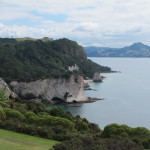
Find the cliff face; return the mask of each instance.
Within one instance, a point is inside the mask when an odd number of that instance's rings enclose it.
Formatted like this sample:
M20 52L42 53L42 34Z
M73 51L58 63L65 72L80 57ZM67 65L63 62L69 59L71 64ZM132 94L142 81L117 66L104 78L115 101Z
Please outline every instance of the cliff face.
M0 79L0 89L4 89L6 92L6 96L8 97L17 98L17 95L9 89L9 88L6 82L1 78Z
M83 79L81 76L77 75L73 75L68 79L63 78L53 79L49 79L39 80L27 83L25 82L18 82L14 81L10 83L10 86L13 92L20 96L21 98L28 99L37 99L37 98L41 99L45 99L50 101L53 100L55 101L56 100L67 102L71 102L78 101L76 102L82 101L86 101L89 99L83 95L83 83L84 85Z

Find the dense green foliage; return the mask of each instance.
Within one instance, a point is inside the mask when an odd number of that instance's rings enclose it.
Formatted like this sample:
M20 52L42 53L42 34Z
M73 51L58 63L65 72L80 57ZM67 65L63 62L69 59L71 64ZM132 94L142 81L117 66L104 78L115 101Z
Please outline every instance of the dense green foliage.
M147 129L142 127L132 128L126 125L111 124L107 126L106 126L102 132L101 132L99 136L98 134L92 135L93 134L86 136L88 135L79 135L78 137L72 138L66 141L55 146L54 145L54 150L62 150L60 149L67 150L89 150L93 149L91 150L135 150L150 149L150 131Z
M101 131L98 126L92 123L89 123L86 119L82 119L79 117L74 117L68 112L64 112L62 109L58 108L52 108L52 109L45 107L42 103L33 101L24 102L26 103L20 102L10 101L8 104L9 107L4 108L4 111L6 115L6 117L1 117L0 120L0 128L28 134L42 137L55 140L62 141L68 140L76 136L81 133L82 135L91 134L101 133Z
M6 91L4 89L0 89L0 116L3 116L4 118L5 114L3 110L3 107L1 107L6 105L6 100L7 102L8 98L6 94Z
M113 138L105 139L96 137L86 136L78 136L80 137L72 138L72 139L56 145L54 146L54 150L141 150L143 149L141 144L138 144L132 140L127 138Z
M4 89L0 89L0 101L1 105L2 103L7 101L8 99L6 92Z
M80 116L73 117L70 112L65 112L58 107L54 108L49 108L40 102L36 101L12 101L14 100L7 101L5 90L1 90L1 101L7 103L7 105L1 105L4 112L5 116L3 114L0 118L0 128L27 134L55 140L63 142L54 146L52 150L112 150L137 150L150 149L150 131L147 129L142 127L132 128L126 125L111 124L105 127L103 131L96 124L88 122L86 118L80 118Z
M150 131L147 129L143 127L132 128L126 125L111 124L111 125L106 126L103 131L101 136L104 138L116 137L120 136L118 137L123 137L132 139L133 141L137 143L141 143L145 149L150 149Z
M24 81L28 81L46 78L51 77L58 77L62 76L67 77L72 73L68 71L68 67L70 66L74 66L75 64L79 67L79 71L73 72L80 74L84 76L93 77L94 72L98 71L101 72L109 72L111 68L100 66L90 60L88 60L84 51L82 47L77 44L76 42L68 40L69 39L62 39L51 41L44 42L41 40L31 41L27 40L23 41L18 41L14 39L2 38L0 38L0 77L4 78L5 81L9 82L13 80Z
M109 150L137 150L150 149L150 132L148 129L141 127L136 128L132 128L126 125L111 124L105 127L103 131L96 124L88 122L85 118L80 118L80 116L73 117L70 112L65 112L61 109L57 107L55 108L49 108L44 106L41 102L31 101L24 101L26 102L18 101L20 102L14 101L9 101L5 107L3 108L6 115L6 117L0 117L0 128L27 134L55 140L63 142L58 144L53 147L54 150Z

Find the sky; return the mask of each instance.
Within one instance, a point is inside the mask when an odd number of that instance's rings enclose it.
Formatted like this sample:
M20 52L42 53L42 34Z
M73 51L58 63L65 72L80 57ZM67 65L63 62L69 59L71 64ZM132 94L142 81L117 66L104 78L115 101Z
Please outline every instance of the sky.
M142 42L146 44L150 45L150 0L0 0L0 37L15 37L13 38L28 37L36 38L49 37L55 39L64 38L64 37L78 42L81 46L93 46L116 47L121 47L129 45L136 42Z

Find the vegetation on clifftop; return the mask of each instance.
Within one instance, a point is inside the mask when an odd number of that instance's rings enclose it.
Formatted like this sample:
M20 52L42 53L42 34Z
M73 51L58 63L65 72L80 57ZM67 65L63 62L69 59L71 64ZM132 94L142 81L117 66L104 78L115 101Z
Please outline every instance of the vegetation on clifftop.
M50 41L34 40L36 41L28 40L18 41L18 40L6 38L0 38L0 77L4 78L5 81L9 82L13 80L22 81L29 81L46 78L53 77L67 76L72 73L67 69L70 66L74 66L75 64L79 67L79 71L74 71L73 73L75 73L80 74L84 76L93 77L94 72L98 71L101 72L109 72L111 68L101 66L87 59L87 57L82 47L77 44L76 42L66 39L62 39Z

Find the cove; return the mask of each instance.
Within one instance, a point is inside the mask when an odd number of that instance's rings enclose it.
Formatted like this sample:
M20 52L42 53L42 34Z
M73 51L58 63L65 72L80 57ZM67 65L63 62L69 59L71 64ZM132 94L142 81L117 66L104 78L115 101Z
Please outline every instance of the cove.
M91 88L98 91L85 91L85 95L92 97L105 98L105 100L92 103L79 104L80 107L71 107L67 105L59 105L62 109L66 111L70 111L74 116L79 115L82 117L86 118L90 121L98 124L102 129L107 125L113 123L126 124L132 127L136 127L140 126L145 127L150 129L150 68L150 58L88 58L95 62L102 65L111 67L114 71L119 71L122 73L118 73L102 74L106 77L102 83L90 83Z

